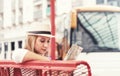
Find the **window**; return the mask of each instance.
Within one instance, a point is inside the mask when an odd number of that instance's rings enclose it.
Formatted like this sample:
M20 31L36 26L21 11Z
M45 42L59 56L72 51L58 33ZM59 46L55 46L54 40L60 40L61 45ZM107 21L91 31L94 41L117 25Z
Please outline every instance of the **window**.
M8 51L8 42L5 42L4 45L5 49L3 50Z
M15 50L15 42L11 42L11 49L12 51Z
M46 11L48 17L50 14L50 5L48 5Z
M41 5L38 5L34 7L34 19L37 19L42 18L42 10Z
M2 50L2 43L0 43L0 54Z
M18 41L18 48L22 48L22 41Z
M4 59L8 58L7 57L6 53L4 53Z
M104 0L96 0L96 4L104 4Z

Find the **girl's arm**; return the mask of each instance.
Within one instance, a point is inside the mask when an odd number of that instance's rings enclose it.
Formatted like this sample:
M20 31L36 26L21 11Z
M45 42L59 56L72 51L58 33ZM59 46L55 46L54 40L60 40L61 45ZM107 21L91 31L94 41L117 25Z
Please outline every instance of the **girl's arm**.
M42 56L33 52L30 51L29 50L23 58L23 62L31 60L37 60L46 61L50 61L50 58L46 57L47 56Z
M30 51L26 49L17 49L19 50L15 50L13 53L12 58L16 63L21 63L26 61L35 60L47 61L51 61L49 60L51 59L45 56L42 56L33 52Z

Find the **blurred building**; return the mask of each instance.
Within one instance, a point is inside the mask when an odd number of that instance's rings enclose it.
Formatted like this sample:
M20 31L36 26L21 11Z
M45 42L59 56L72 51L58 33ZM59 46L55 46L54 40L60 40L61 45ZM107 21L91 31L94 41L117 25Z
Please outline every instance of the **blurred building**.
M120 0L96 0L96 4L103 4L115 6L119 6L120 8Z
M11 59L11 55L13 50L17 48L22 48L24 45L25 35L27 28L28 26L29 28L30 23L34 21L38 21L42 22L43 21L47 21L45 20L49 17L50 13L50 0L28 0L30 1L24 0L0 0L0 59Z

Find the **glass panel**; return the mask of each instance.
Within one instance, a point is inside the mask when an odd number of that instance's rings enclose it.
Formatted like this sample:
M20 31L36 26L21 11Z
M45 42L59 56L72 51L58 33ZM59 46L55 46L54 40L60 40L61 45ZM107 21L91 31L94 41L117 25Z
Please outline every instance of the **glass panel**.
M12 51L15 50L15 42L11 42L11 49Z
M97 46L98 48L107 49L105 48L110 49L108 48L112 49L116 49L119 50L119 29L118 29L120 26L120 21L118 21L120 17L120 13L114 12L79 12L78 15L78 27L80 24L80 27L84 28L85 32L87 33L89 37L88 40L90 37L93 42L94 46ZM82 44L84 46L88 46L89 44L88 45ZM85 43L84 41L88 42L85 40L83 40L83 43ZM88 48L86 47L85 47L83 48ZM85 39L84 37L83 39Z
M0 43L0 54L2 50L2 43Z
M18 41L18 47L21 48L22 48L22 41Z
M5 42L4 45L5 49L3 50L8 51L8 42Z

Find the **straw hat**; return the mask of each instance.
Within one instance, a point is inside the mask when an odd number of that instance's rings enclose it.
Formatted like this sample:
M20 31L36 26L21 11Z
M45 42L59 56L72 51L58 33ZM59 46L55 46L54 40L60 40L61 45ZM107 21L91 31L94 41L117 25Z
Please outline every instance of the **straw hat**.
M35 22L31 23L31 24L28 29L27 34L28 35L36 35L40 36L53 37L53 35L51 35L51 29L49 24L42 23L38 22Z

